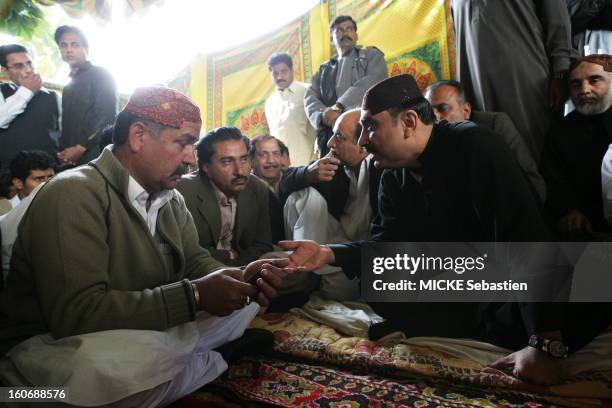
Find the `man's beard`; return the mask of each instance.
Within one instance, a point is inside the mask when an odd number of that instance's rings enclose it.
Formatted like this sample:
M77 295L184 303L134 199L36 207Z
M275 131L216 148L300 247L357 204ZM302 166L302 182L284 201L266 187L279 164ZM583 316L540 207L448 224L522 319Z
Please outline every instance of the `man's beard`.
M583 115L588 116L600 114L608 110L608 109L612 104L612 87L598 102L594 103L585 103L584 100L581 104L580 100L574 102L577 111ZM583 99L590 100L595 100L598 98L592 97Z

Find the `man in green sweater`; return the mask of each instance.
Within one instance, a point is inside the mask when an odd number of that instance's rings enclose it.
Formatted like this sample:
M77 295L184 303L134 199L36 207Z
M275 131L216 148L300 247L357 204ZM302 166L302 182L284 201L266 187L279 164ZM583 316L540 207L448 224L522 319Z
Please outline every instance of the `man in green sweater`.
M136 90L115 123L114 143L91 163L63 173L51 181L39 192L21 223L5 290L0 298L0 347L5 358L0 361L0 381L15 386L62 386L71 388L69 403L77 405L96 405L120 402L133 406L151 406L164 405L216 378L227 366L221 355L212 349L240 336L259 309L251 299L264 306L281 285L285 270L262 261L251 263L245 269L227 268L199 246L196 229L182 197L174 188L189 166L195 164L194 143L199 135L201 124L199 109L188 97L168 88L150 87ZM253 283L246 282L261 269L261 276Z

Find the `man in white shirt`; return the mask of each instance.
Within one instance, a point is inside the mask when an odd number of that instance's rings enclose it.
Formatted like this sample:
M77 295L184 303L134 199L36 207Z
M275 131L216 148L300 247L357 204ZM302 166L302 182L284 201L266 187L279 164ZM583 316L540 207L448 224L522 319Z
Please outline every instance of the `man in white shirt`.
M35 72L33 64L26 48L17 44L8 44L0 47L0 63L2 71L12 82L0 85L0 159L2 168L6 168L18 152L25 150L43 150L55 157L60 126L61 114L59 98L55 92L42 88L42 78Z
M286 144L290 151L293 165L305 165L315 158L314 152L315 130L310 124L306 115L304 107L304 98L308 85L294 80L293 65L291 57L287 54L281 53L275 53L267 60L268 68L276 88L275 92L265 101L265 114L271 134Z
M13 209L37 187L48 180L55 175L55 162L54 158L44 151L35 151L20 151L10 164L10 171L13 185L17 192L14 197L9 200Z

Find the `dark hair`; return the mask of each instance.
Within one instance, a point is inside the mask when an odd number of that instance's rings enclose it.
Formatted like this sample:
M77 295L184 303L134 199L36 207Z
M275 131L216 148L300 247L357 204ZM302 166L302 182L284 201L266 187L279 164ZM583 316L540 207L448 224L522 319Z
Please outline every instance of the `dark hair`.
M14 53L28 53L28 50L24 47L20 45L16 44L9 44L7 45L0 46L0 66L7 68L7 56Z
M87 38L81 29L75 26L63 25L56 29L54 36L55 41L58 46L60 42L63 35L71 32L77 35L81 40L85 48L89 49L89 46Z
M106 125L99 134L98 141L99 139L98 146L101 151L105 147L113 142L114 125Z
M140 121L150 130L154 137L157 137L162 130L168 127L153 122L149 120L132 114L126 111L122 111L117 115L112 134L112 141L115 146L121 146L127 142L129 133L130 126L134 123ZM108 129L104 130L108 132Z
M249 154L252 159L256 154L257 152L257 147L258 143L267 140L272 140L276 141L279 147L279 150L281 150L280 144L281 142L276 138L275 137L268 134L259 134L250 139L249 146Z
M293 69L293 64L292 59L290 55L286 53L274 53L268 58L267 62L268 70L272 72L273 66L274 66L278 64L283 63L287 65L289 69Z
M434 83L428 86L423 94L427 94L434 91L439 88L443 86L448 86L453 87L456 91L458 95L458 99L460 104L464 104L467 102L464 88L459 81L452 80L442 80Z
M235 127L219 127L208 132L196 143L196 147L198 166L200 169L205 163L210 163L211 159L215 152L214 146L216 143L234 140L243 141L248 152L249 150L249 139L241 133L239 129Z
M0 165L0 197L9 198L10 188L12 184L12 181L9 169L4 167Z
M357 25L354 19L351 17L347 15L342 15L335 17L332 21L329 26L329 32L332 33L336 26L346 21L351 21L354 26L356 32L357 30Z
M277 140L278 144L279 144L281 155L281 156L286 155L288 156L286 157L290 157L290 153L288 148L285 143L278 139Z
M24 182L30 174L30 170L45 170L51 168L55 170L56 162L54 158L51 155L44 151L36 150L31 150L29 151L20 151L10 163L10 168L11 178L17 178Z
M389 108L389 111L395 124L400 113L406 110L412 110L416 112L418 117L423 123L427 125L435 123L436 117L430 104L424 97L420 96L410 101L410 102L393 107Z

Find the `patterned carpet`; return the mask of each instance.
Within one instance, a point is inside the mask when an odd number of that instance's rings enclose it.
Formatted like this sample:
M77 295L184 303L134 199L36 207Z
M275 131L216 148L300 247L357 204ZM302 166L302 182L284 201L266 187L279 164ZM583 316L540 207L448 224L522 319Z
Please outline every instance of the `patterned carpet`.
M373 375L362 375L343 369L305 364L261 357L243 359L231 367L229 371L212 384L174 404L172 408L211 407L236 407L240 406L255 407L272 405L284 407L345 407L349 408L376 407L484 407L543 407L550 406L550 402L530 394L510 393L497 389L470 388L456 384L447 384L443 382L416 378L411 379L393 380Z
M231 366L229 370L213 383L173 404L172 408L218 407L228 408L273 406L290 407L334 407L351 408L374 407L527 407L561 406L582 407L612 407L612 372L591 372L564 384L548 387L525 383L505 373L482 366L471 360L457 358L440 351L418 346L402 344L383 346L362 338L344 336L329 327L290 314L278 315L269 314L256 318L252 326L270 330L275 336L274 355L243 358Z

